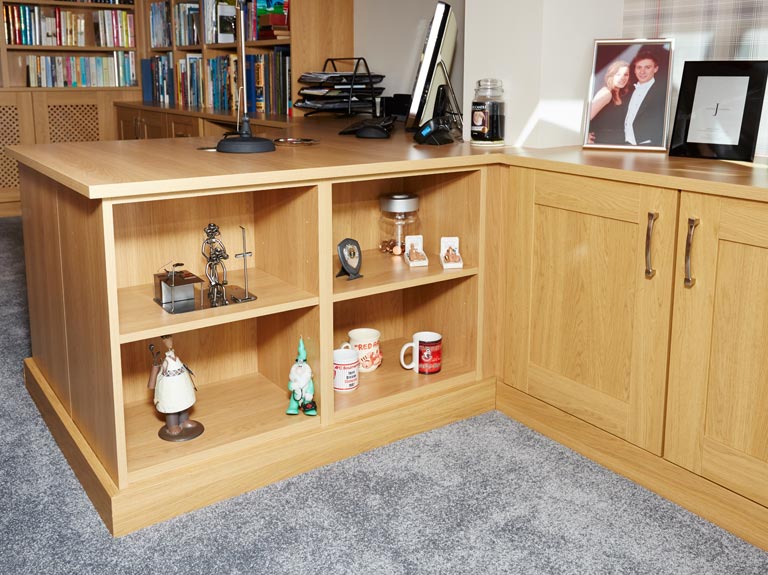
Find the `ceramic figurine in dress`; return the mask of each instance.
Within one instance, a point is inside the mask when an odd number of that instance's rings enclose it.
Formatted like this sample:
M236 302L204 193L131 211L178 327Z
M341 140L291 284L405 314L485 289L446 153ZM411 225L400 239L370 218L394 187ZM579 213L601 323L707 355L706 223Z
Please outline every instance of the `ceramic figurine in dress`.
M297 357L290 371L288 388L291 393L287 414L292 415L298 414L301 409L306 415L313 416L317 414L316 404L314 400L314 385L311 368L306 361L307 356L303 338L300 338Z
M159 434L161 438L171 441L183 441L199 436L205 428L199 422L189 419L189 412L196 400L195 388L191 376L191 372L175 353L172 335L162 336L166 348L165 357L161 358L160 352L154 352L154 345L150 345L150 351L153 355L153 366L148 385L149 389L154 389L154 403L157 410L165 415L166 425L161 429Z

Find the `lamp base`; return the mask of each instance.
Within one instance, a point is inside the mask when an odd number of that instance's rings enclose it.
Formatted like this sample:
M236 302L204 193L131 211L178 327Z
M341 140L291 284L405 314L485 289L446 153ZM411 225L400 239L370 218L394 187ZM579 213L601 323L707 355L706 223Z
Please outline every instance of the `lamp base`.
M258 153L275 151L275 146L272 140L266 138L246 136L238 136L226 137L219 141L216 147L217 152L230 153Z

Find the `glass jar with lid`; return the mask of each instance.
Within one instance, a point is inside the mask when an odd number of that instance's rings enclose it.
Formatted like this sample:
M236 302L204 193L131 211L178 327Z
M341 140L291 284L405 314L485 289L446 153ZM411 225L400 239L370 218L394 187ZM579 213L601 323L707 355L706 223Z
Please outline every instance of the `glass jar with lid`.
M471 143L503 145L504 135L505 110L502 80L487 78L477 81L475 93L471 108Z
M379 248L381 252L397 255L403 254L405 249L405 237L409 235L420 235L420 222L418 213L419 205L419 198L415 194L389 194L379 198L381 214L379 221L380 239Z

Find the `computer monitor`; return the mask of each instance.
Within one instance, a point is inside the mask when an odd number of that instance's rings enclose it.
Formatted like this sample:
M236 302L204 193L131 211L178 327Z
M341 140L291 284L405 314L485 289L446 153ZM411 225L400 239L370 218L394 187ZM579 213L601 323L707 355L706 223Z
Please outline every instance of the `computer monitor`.
M453 112L460 118L460 113L454 92L450 83L450 75L458 34L457 23L451 6L445 2L438 1L423 47L414 85L412 98L405 125L406 130L413 131L435 116L435 104L444 109L447 104L454 108ZM446 87L440 91L441 85Z

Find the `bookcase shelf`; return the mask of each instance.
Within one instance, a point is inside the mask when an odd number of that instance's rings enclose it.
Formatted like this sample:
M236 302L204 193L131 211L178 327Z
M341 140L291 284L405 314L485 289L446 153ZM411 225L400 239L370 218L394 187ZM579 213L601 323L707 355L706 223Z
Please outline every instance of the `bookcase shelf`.
M455 269L442 269L438 252L426 252L429 262L429 266L411 268L402 257L382 253L378 250L363 250L362 259L364 263L364 273L362 278L350 281L344 276L334 278L334 302L342 301L364 297L397 289L402 289L422 285L453 280L462 277L472 276L478 273L478 268L465 260L463 268ZM334 257L334 267L339 268L338 257Z
M126 343L150 337L157 337L170 332L187 331L208 326L318 305L318 296L310 293L259 270L251 270L249 274L249 291L258 295L255 301L240 304L201 309L183 313L171 314L162 309L153 299L155 286L148 284L121 289L118 293L118 302L120 313L120 343ZM232 272L228 274L229 285L244 286L242 272ZM196 289L196 299L201 300L207 297L207 291L204 285Z
M286 352L294 351L300 334L309 347L309 361L317 362L318 312L316 307L220 325L174 335L174 347L193 372L197 391L197 399L190 416L205 423L206 431L198 440L175 446L159 440L156 434L165 422L152 406L152 392L146 388L146 361L149 357L148 346L152 339L121 345L123 384L125 399L126 445L129 480L133 481L185 465L191 458L216 456L217 451L244 442L259 443L277 441L298 432L305 432L320 425L320 417L289 417L285 413L288 403L288 373L290 362L285 361Z
M69 2L44 0L18 1L0 0L0 11L3 15L4 32L0 39L0 88L105 87L138 87L137 62L136 7L131 3L110 4L87 2Z

